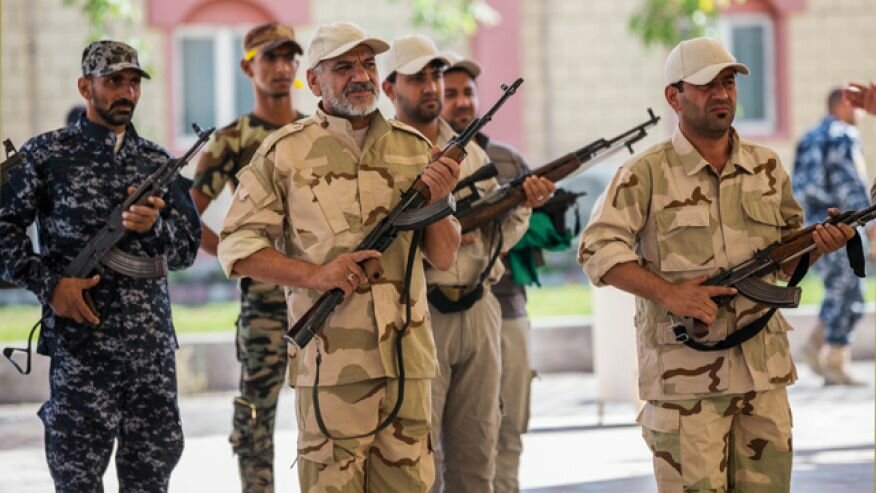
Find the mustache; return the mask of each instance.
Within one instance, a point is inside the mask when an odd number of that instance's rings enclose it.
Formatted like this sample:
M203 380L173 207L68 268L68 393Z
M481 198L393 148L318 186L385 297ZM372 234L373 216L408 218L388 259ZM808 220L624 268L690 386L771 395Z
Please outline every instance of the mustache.
M110 105L110 110L120 107L126 106L131 108L132 110L135 106L135 103L127 99L123 98L114 102Z
M733 107L730 102L729 100L725 101L714 101L708 105L708 109L711 109L717 106L725 106L732 109Z
M371 93L376 95L377 93L376 87L370 82L352 82L344 88L343 94L346 96L353 92L362 91L370 91Z

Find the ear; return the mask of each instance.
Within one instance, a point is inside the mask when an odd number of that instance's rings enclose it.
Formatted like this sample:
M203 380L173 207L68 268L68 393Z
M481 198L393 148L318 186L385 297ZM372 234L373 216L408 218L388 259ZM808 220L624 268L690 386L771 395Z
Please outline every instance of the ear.
M672 108L676 112L680 110L679 92L677 88L673 85L667 85L664 89L664 95L667 102Z
M315 96L319 97L323 97L320 86L319 87L317 74L313 68L309 68L306 73L306 79L309 87L311 91Z
M80 77L77 81L77 87L80 94L84 99L88 100L92 100L91 87L91 80L85 77Z
M394 92L395 86L388 80L384 80L381 85L384 92L391 101L395 101L396 99L395 90Z
M243 72L249 77L252 78L253 74L251 66L251 60L249 61L241 59L240 63L240 67Z

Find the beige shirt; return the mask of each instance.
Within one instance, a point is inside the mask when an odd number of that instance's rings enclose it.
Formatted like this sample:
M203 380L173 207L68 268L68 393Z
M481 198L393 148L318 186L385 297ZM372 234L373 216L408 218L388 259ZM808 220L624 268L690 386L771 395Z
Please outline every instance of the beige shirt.
M602 276L617 264L633 261L666 280L675 283L701 275L713 275L748 259L757 251L802 225L802 211L792 196L790 180L774 151L739 139L733 132L731 156L719 176L678 129L671 140L657 145L635 157L620 168L594 210L579 247L579 261L594 284L603 285ZM667 308L638 297L636 319L639 366L639 387L642 400L684 399L707 395L731 394L782 387L796 381L796 371L791 359L786 332L791 329L779 312L773 317L764 331L740 346L721 351L698 352L675 341ZM717 342L763 313L764 309L741 295L720 309L717 321L709 328L700 327L693 335L698 342ZM774 283L778 276L768 275L763 280Z
M276 247L287 256L316 265L324 264L341 254L353 250L400 199L400 192L407 189L430 161L430 144L419 132L395 120L386 120L376 111L360 150L348 120L329 116L320 110L313 115L286 126L266 138L249 165L238 174L239 184L223 227L218 252L223 269L231 277L234 263L266 247ZM382 277L357 290L337 307L318 336L301 351L289 344L289 377L291 385L313 386L317 352L321 352L320 385L339 385L383 377L397 377L395 339L405 320L402 292L406 258L413 233L403 231L381 257ZM409 378L431 378L437 373L436 356L427 307L422 257L418 250L411 278L412 319L404 340L405 369ZM286 287L290 326L296 322L323 293L303 288Z
M448 271L439 271L435 269L427 269L426 274L427 283L444 286L461 287L471 287L477 285L481 274L485 270L496 247L498 236L495 232L495 225L492 223L472 232L477 237L476 242L460 246L455 264ZM517 207L501 225L502 241L502 251L506 253L525 234L532 209L525 207ZM465 178L490 161L485 151L473 141L466 146L467 155L461 164L460 179ZM455 135L454 130L443 119L439 119L439 133L436 145L443 148ZM488 277L488 285L496 283L502 276L504 267L498 259L494 264ZM494 179L480 181L476 186L483 194L498 187L498 182Z

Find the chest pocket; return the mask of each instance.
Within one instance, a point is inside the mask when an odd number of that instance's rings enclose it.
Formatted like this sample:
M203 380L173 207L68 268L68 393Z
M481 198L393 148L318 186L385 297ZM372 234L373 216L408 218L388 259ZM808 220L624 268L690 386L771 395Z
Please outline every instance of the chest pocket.
M787 224L781 214L779 204L770 201L758 200L747 200L742 202L742 208L747 218L747 227L750 246L753 251L763 248L776 241L781 240L782 228Z
M314 201L321 211L324 221L335 235L350 229L350 225L344 213L343 204L355 200L355 180L352 181L343 174L336 171L332 171L328 168L329 162L327 157L323 156L317 158L309 159L297 164L297 172L304 181L308 182L308 190L312 195ZM297 190L296 194L301 194L304 190ZM345 183L350 185L344 188ZM347 193L352 193L348 197Z
M657 242L659 253L661 270L669 272L677 272L703 270L712 269L715 265L715 261L710 224L710 214L708 206L698 206L669 209L665 209L656 213L657 234Z

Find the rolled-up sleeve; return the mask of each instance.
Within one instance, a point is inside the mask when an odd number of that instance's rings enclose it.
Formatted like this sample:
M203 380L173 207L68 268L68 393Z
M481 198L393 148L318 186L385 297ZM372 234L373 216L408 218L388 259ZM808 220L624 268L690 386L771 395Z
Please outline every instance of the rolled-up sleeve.
M636 250L640 232L644 226L650 205L651 186L650 177L646 166L625 166L618 170L605 192L596 202L589 222L582 235L578 252L578 260L587 275L596 286L604 286L603 276L617 264L640 260Z
M281 186L276 180L273 152L263 156L261 149L253 158L250 164L241 170L237 176L239 182L220 234L220 241L218 247L218 257L225 274L230 278L238 276L233 273L235 263L239 260L244 259L265 248L274 248L277 241L282 236L285 215L284 194Z

